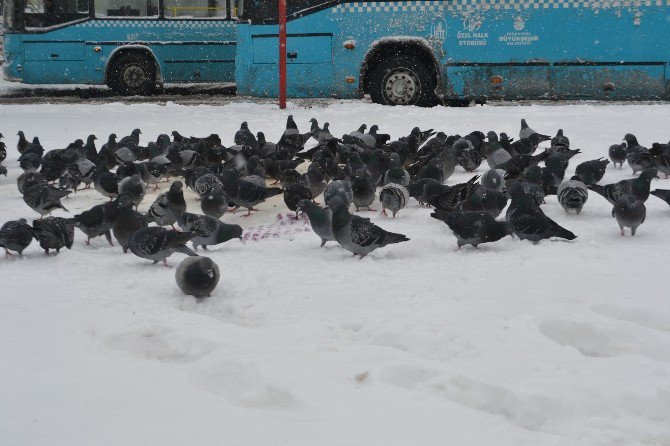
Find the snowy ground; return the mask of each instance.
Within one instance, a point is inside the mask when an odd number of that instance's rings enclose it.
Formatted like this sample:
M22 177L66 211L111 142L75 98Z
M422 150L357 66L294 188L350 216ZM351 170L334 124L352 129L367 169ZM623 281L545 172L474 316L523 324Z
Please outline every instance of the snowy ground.
M183 256L172 256L169 269L121 252L99 237L88 248L79 232L73 250L46 257L34 242L22 258L0 259L0 445L461 445L670 445L670 308L666 283L670 224L670 207L651 196L646 220L635 237L621 237L607 201L593 193L581 216L566 216L552 196L544 207L546 213L579 236L574 242L546 241L537 246L511 238L474 250L455 251L455 237L414 201L393 220L369 214L381 227L406 234L412 241L379 250L361 261L335 246L320 249L316 235L305 232L243 244L233 241L210 252L223 277L212 297L200 302L181 294L174 281L174 267ZM537 131L553 132L560 127L584 153L573 160L568 177L578 162L600 157L628 131L637 134L642 144L669 140L670 105L607 105L444 108L390 108L356 102L337 102L323 107L290 109L302 129L311 116L330 123L334 134L349 132L365 121L398 138L416 125L464 134L476 129L517 133L521 116ZM221 134L227 144L243 119L275 141L281 134L287 113L269 104L239 102L224 106L138 105L0 105L0 129L9 145L9 178L0 177L0 221L36 216L23 202L14 184L18 173L14 136L20 128L30 137L38 135L46 148L58 148L89 133L123 135L140 126L144 142L172 129L187 135ZM223 220L253 227L270 224L284 208L281 198L267 203L249 220L230 214ZM64 203L74 214L104 200L96 191L84 191ZM604 183L632 177L627 165L623 171L608 169ZM200 211L190 190L187 199L190 210ZM654 180L652 187L670 188L670 180ZM470 176L460 171L449 182L460 182ZM149 195L139 209L146 209L155 196Z

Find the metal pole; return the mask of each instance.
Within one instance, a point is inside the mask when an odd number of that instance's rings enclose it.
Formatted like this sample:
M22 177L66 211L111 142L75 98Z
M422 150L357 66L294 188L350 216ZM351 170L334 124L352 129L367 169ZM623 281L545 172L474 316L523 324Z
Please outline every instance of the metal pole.
M286 61L287 57L286 36L286 0L279 0L279 12L278 16L279 26L279 105L281 109L286 109L287 73L286 75L287 68Z

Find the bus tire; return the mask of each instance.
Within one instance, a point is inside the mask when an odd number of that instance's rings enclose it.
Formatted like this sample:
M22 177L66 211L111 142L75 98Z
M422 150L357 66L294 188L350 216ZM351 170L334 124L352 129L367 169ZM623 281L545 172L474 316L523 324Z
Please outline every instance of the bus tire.
M439 104L435 95L436 81L434 71L426 66L421 60L413 56L399 55L380 62L371 75L369 86L370 95L373 102L388 105L414 105L428 107Z
M123 55L113 62L108 74L108 85L116 92L122 95L130 96L135 95L148 95L152 93L156 86L156 70L153 61L145 53L132 52Z

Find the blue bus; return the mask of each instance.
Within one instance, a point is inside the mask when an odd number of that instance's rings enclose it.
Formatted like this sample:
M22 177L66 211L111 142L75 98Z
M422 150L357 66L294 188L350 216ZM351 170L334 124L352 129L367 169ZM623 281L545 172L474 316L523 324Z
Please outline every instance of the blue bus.
M436 0L414 1L288 0L287 51L288 94L292 97L319 97L358 98L367 93L376 103L430 105L440 102L481 102L487 99L667 99L670 95L668 64L670 60L670 0ZM277 0L247 0L238 28L236 66L237 94L272 97L278 94L278 69Z
M234 82L234 67L236 48L236 15L244 10L243 0L4 0L4 55L3 76L8 80L33 84L105 84L123 95L147 94L163 83Z

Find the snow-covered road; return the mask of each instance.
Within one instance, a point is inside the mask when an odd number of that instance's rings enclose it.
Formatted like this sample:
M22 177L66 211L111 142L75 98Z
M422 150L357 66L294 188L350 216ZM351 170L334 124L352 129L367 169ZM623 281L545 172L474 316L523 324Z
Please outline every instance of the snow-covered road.
M514 239L456 252L453 234L414 201L394 219L368 214L381 227L407 235L412 241L384 248L359 261L335 245L322 248L313 232L303 232L244 244L234 241L213 249L208 255L218 263L223 277L211 298L201 301L182 295L174 282L174 267L183 256L174 255L169 269L124 253L99 238L86 247L79 231L72 250L46 257L34 242L22 258L0 258L0 445L448 445L670 445L670 301L667 278L670 237L670 207L653 196L647 202L647 219L635 237L621 237L608 202L592 193L581 216L567 216L552 196L543 207L546 213L579 236L574 242L544 241L537 246ZM607 148L632 131L643 145L670 140L670 105L575 105L450 108L390 108L346 100L321 107L278 110L274 105L237 102L224 106L138 105L0 105L0 128L8 145L9 178L0 177L0 220L37 217L23 202L17 190L16 130L38 137L48 150L95 132L102 142L108 133L123 135L139 126L143 143L171 130L198 137L217 132L228 145L242 120L276 142L290 111L305 132L310 117L329 122L332 133L342 135L367 122L396 138L408 134L414 125L462 134L478 129L517 134L521 116L536 130L549 134L561 127L583 153L573 159L566 178L579 162L607 155ZM248 220L231 214L223 220L256 227L269 224L286 208L278 196ZM64 200L73 214L106 200L92 189ZM632 177L629 167L617 171L610 166L601 184ZM188 209L199 212L194 193L187 191ZM670 179L653 181L652 187L670 189ZM460 169L448 185L470 177ZM156 195L148 195L139 209L145 210Z

